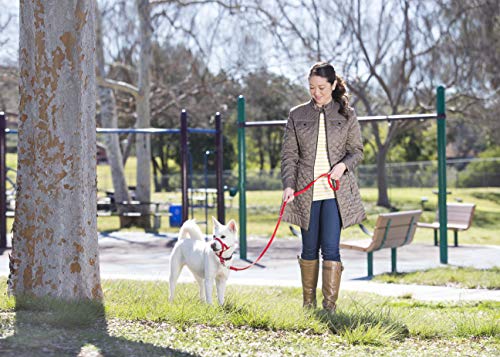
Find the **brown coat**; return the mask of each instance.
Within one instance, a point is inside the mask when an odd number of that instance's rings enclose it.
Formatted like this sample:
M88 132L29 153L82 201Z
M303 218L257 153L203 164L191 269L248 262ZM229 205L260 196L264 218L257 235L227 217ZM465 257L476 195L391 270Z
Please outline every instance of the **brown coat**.
M335 192L343 229L362 221L366 216L355 177L353 171L363 158L363 147L360 128L354 109L350 108L348 118L338 113L339 106L338 102L333 101L325 106L325 122L328 156L331 167L340 162L344 163L347 169L340 180L340 189ZM289 187L297 191L303 188L314 179L313 175L319 124L320 109L312 100L291 109L285 130L284 138L281 156L281 175L284 188ZM312 188L304 193L296 197L286 208L283 216L283 220L308 230L312 197Z

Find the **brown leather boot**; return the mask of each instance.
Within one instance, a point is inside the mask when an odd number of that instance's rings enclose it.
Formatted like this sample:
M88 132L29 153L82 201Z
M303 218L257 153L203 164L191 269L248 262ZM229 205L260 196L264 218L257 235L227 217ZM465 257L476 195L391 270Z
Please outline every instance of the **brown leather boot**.
M322 268L322 288L323 298L323 309L329 312L334 313L336 309L336 302L338 298L340 286L341 276L343 268L342 263L337 261L323 261Z
M319 260L303 260L298 255L298 259L301 271L301 275L303 292L303 307L310 308L316 308L316 292L318 279L319 269Z

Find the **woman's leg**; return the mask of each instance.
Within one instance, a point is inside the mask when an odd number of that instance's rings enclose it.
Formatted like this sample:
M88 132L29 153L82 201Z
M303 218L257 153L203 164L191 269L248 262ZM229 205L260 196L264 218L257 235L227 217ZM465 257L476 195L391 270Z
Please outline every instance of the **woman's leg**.
M319 234L319 238L322 254L323 261L341 261L339 247L340 242L341 226L340 217L337 206L336 199L322 200L322 203L320 215Z
M302 240L302 251L301 258L304 260L314 260L318 259L319 255L320 240L319 236L320 228L320 215L321 201L313 201L311 205L310 218L309 229L307 230L301 228Z
M318 257L319 245L319 203L314 203L313 201L311 208L311 216L308 230L302 229L302 252L301 257L298 257L300 267L303 292L303 306L316 308L316 293L319 271L319 261Z
M323 260L322 269L322 279L323 307L326 311L335 312L336 308L336 303L339 293L341 276L343 268L340 259L339 245L340 241L341 225L340 216L338 210L337 204L335 199L332 199L323 201L320 218L320 242Z

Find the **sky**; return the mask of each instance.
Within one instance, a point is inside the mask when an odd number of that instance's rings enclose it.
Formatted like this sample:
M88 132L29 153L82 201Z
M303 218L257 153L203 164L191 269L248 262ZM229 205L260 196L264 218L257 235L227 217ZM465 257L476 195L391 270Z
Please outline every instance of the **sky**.
M19 35L18 24L18 1L12 0L0 0L0 24L4 24L9 17L9 16L13 16L6 30L0 33L0 43L7 42L1 46L0 53L0 65L17 65Z

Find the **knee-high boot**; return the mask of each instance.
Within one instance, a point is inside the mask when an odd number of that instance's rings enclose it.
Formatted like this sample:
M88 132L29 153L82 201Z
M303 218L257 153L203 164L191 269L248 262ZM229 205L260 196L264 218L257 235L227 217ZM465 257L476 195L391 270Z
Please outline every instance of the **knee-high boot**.
M316 292L318 279L319 269L319 260L304 260L298 257L298 259L301 271L301 275L303 294L303 307L312 308L316 308Z
M338 298L340 286L341 277L343 268L342 263L337 261L323 261L322 268L322 283L323 303L323 307L326 311L331 312L335 312L336 308L336 302Z

